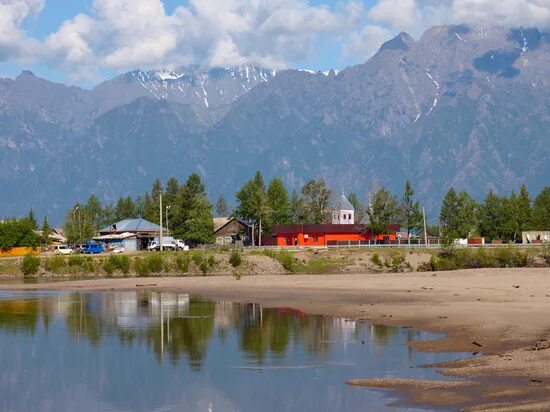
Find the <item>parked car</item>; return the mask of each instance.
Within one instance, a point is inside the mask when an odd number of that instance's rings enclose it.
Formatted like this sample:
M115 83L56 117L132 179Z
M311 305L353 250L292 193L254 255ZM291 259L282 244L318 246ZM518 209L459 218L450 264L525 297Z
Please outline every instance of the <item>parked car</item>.
M54 245L54 249L53 250L54 254L65 255L69 255L73 253L73 250L68 247L70 246L66 245Z
M94 243L90 243L85 245L83 253L88 254L99 254L104 252L104 250L101 244Z

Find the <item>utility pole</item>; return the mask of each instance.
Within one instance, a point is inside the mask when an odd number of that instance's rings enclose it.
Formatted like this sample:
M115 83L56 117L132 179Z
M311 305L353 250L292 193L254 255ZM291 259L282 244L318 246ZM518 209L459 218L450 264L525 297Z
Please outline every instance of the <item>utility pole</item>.
M169 228L168 211L171 207L171 205L167 205L165 210L166 216L167 233L167 236L170 236Z
M424 233L425 243L426 247L428 244L427 231L426 218L425 209L423 206L423 215Z
M162 253L163 249L163 216L162 197L162 193L161 192L159 196L160 220L160 231L159 240L160 250Z
M259 224L259 242L258 246L261 247L262 245L262 220L260 217Z

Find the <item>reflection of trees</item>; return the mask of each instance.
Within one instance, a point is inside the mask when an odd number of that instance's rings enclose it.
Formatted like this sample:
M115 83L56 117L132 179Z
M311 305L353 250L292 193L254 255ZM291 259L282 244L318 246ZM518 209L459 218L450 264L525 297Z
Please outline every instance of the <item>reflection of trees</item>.
M37 299L29 299L27 300L0 300L0 328L4 329L12 333L18 333L18 332L34 334L39 318L39 305Z
M193 370L199 370L206 355L207 347L214 330L215 303L197 298L190 298L187 314L173 318L163 317L162 323L147 329L146 338L148 345L152 345L154 351L158 359L162 359L163 352L168 352L171 362L176 363L180 360L181 354L187 354L190 365Z
M89 302L92 295L86 294L76 294L68 306L66 313L67 332L74 337L87 339L92 345L97 346L100 342L106 326L103 318L98 314L91 313Z
M291 344L299 345L300 341L309 354L318 354L326 351L326 345L322 342L327 340L330 328L324 318L315 316L305 316L301 313L289 310L279 309L260 309L260 314L247 312L245 307L239 328L240 335L241 349L253 357L259 364L263 363L268 352L276 357L284 357L287 353Z
M374 340L380 345L386 345L397 336L399 332L399 328L383 325L371 325L371 335Z

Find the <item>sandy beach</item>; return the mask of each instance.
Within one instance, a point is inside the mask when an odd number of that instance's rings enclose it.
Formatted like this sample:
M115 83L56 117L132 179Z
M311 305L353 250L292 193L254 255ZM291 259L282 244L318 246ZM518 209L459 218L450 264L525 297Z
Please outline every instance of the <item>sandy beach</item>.
M291 307L310 313L346 317L374 323L408 327L421 330L445 333L448 338L433 342L417 342L414 349L425 351L451 351L472 353L471 359L436 366L443 374L457 377L456 384L444 384L396 380L362 380L360 376L350 376L349 384L394 390L408 403L446 407L455 410L490 411L549 411L550 405L550 269L541 269L486 269L445 272L386 274L298 275L243 276L240 280L229 276L214 277L140 278L104 279L34 284L0 284L2 290L61 290L86 291L147 289L152 290L182 291L215 299L234 301L253 301L268 306Z

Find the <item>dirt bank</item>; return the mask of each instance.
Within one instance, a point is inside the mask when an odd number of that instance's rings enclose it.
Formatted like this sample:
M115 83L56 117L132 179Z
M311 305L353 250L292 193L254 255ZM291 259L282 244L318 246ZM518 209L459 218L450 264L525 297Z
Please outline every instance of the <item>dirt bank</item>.
M45 289L82 291L95 290L130 290L138 288L154 290L184 291L217 299L236 301L254 301L269 306L290 306L307 312L340 316L397 326L404 326L449 334L443 341L415 343L415 349L426 351L439 351L480 352L483 356L441 366L444 374L459 377L468 377L468 385L426 385L407 381L383 382L383 387L395 390L411 402L422 404L430 403L457 409L480 410L550 410L550 345L546 339L550 339L550 269L484 269L447 272L423 273L315 275L243 276L239 281L233 277L158 278L140 278L107 279L27 285L1 284L0 289ZM380 382L373 382L371 386L381 388ZM360 376L349 376L350 380L363 378Z

